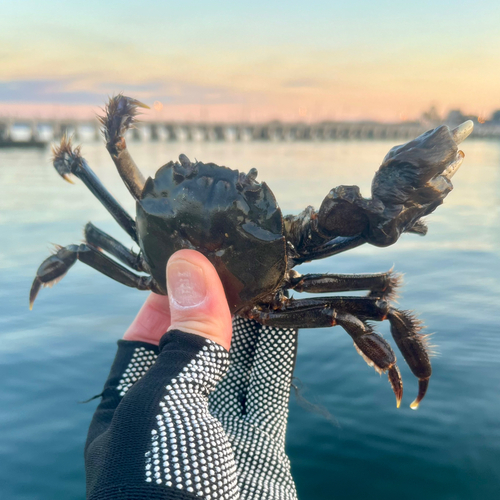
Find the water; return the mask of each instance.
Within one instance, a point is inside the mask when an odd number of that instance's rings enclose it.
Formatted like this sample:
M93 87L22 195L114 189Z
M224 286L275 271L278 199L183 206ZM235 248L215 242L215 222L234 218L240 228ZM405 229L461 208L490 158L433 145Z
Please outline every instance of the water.
M425 238L405 234L394 247L379 249L365 245L348 253L301 267L306 272L378 272L394 267L406 276L399 307L416 310L432 332L440 353L433 361L434 372L427 398L416 413L407 407L416 393L417 382L401 360L400 365L406 388L402 406L398 411L386 376L380 377L356 354L349 337L339 328L301 331L296 376L301 380L303 396L330 412L332 419L303 409L292 396L287 446L300 499L357 498L423 500L494 499L500 488L500 334L500 278L500 144L470 140L465 143L466 162L454 180L455 189L430 220L430 232ZM55 288L41 291L32 313L28 309L28 293L36 268L48 254L51 242L65 245L81 241L83 225L89 220L128 244L127 237L80 182L72 186L60 180L48 161L48 151L0 151L0 411L0 499L79 499L84 497L83 444L96 402L79 404L101 390L115 352L115 345L145 298L144 293L121 286L80 263L76 264L66 278ZM310 203L317 207L330 188L340 184L358 184L366 196L379 161L393 144L386 142L335 142L331 143L237 144L194 143L178 144L130 144L134 157L147 175L182 151L192 157L245 170L255 167L273 189L284 212L297 212ZM121 183L103 145L85 144L84 156L110 189L132 213L134 203ZM389 339L386 322L377 327Z

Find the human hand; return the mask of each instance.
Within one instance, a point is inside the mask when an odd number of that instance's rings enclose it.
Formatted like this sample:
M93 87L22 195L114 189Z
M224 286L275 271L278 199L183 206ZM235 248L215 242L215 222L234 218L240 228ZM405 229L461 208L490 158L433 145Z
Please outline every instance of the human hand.
M151 293L134 320L125 333L123 339L133 341L140 341L158 345L165 332L176 329L208 338L229 350L231 339L231 317L223 288L216 271L208 260L201 253L191 250L181 250L173 255L168 262L167 269L168 297Z

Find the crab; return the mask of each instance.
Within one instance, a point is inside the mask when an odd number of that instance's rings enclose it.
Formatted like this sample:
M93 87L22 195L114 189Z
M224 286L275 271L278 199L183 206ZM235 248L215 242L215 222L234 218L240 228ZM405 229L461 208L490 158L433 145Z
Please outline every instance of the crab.
M270 188L257 180L257 171L254 167L246 174L213 163L191 162L185 154L159 168L154 178L145 179L129 154L124 135L137 119L138 108L147 106L136 100L120 94L110 99L100 119L107 149L122 179L136 202L136 219L132 218L101 183L82 156L80 147L73 148L69 139L63 138L60 145L53 150L53 166L64 179L72 182L72 175L81 179L141 250L136 253L89 222L84 228L85 242L57 248L38 268L29 296L30 309L41 287L60 281L77 259L126 286L167 295L165 267L170 256L178 250L188 248L200 251L213 263L221 279L232 314L278 328L321 328L339 325L350 335L359 354L380 373L387 372L399 408L403 393L403 384L394 353L388 342L374 330L371 321L388 320L395 342L418 382L418 393L410 408L416 409L427 391L431 370L429 347L420 322L411 312L397 309L391 303L401 278L392 271L374 274L300 274L293 268L302 263L335 255L366 243L382 247L395 243L403 232L425 235L427 230L422 218L435 210L452 189L451 179L462 163L465 154L456 147L472 132L473 124L469 120L451 131L447 126L440 126L403 145L391 149L373 178L371 199L363 198L357 186L340 186L331 190L317 211L308 206L300 215L283 215ZM292 290L317 294L366 290L366 296L319 296L303 299L290 298Z

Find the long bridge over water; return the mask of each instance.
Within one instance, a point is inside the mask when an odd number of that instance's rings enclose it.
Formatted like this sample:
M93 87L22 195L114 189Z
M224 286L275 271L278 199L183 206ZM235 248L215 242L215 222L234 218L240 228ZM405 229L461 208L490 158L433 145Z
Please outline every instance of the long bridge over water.
M161 121L140 122L128 132L130 139L146 141L215 141L242 142L259 141L326 141L348 139L366 140L395 139L408 140L435 126L416 122L389 123L367 122L339 122L297 123L272 122L259 124L253 123L209 123ZM0 145L33 144L43 145L53 140L57 141L64 134L73 135L77 141L87 142L101 139L100 126L97 120L87 121L65 119L51 120L28 120L0 118ZM484 124L476 124L473 136L485 138L500 138L500 125L488 123Z

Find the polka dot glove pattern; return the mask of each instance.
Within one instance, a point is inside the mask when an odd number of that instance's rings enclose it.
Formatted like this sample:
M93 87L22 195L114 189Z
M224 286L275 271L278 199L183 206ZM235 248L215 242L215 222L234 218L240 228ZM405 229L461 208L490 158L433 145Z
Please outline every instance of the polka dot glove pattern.
M119 350L90 427L85 452L88 499L179 499L236 500L240 498L237 481L234 455L221 423L208 412L208 397L225 374L229 362L227 351L216 343L202 337L178 331L172 331L164 335L157 350L154 346L139 342L119 342Z
M291 383L297 348L297 331L293 329L280 329L264 326L254 321L235 317L233 321L233 335L230 353L230 367L225 377L210 397L210 412L220 421L232 447L236 464L241 500L292 500L297 498L295 486L290 470L290 463L285 451L285 439Z
M119 393L120 396L124 396L128 390L135 382L141 378L154 363L157 357L157 353L153 350L148 350L143 346L134 348L132 358L122 376L116 389Z

